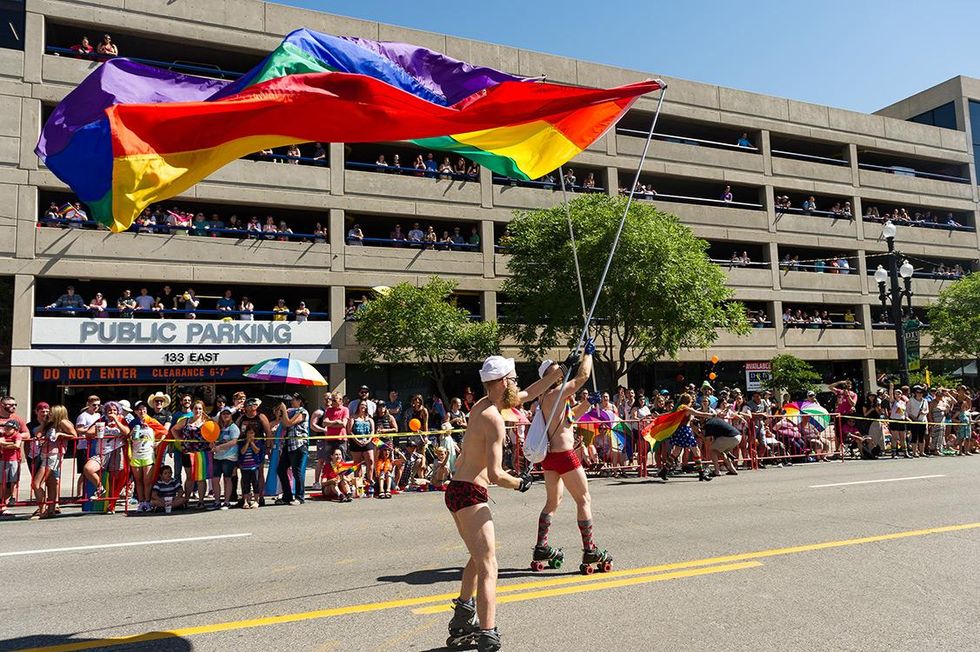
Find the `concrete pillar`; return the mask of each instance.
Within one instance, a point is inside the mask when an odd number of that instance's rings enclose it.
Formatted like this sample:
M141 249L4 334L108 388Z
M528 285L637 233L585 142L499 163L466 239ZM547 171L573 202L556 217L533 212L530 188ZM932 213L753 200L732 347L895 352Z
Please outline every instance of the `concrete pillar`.
M772 161L770 130L760 130L758 138L758 147L763 158L765 176L772 176Z
M865 393L877 390L876 360L872 357L867 359L862 360L862 368Z
M860 179L858 163L858 153L856 144L851 143L845 147L844 154L850 164L852 177L852 185L856 187L860 187Z
M36 186L20 185L18 189L17 216L17 226L15 250L15 257L21 259L35 259L35 253L37 222L39 216L38 207L38 190Z
M41 104L39 100L28 98L21 98L20 132L21 133L19 169L34 170L38 169L39 161L34 151L34 146L38 139L41 126Z
M768 257L771 269L773 281L773 287L776 291L781 289L781 279L779 265L778 245L774 242L768 242Z
M785 329L782 322L783 305L781 300L777 300L773 301L773 317L773 323L777 333L777 350L783 351L786 347L784 336Z
M330 143L328 149L329 170L330 178L330 194L340 196L345 194L345 143Z
M774 233L777 231L775 207L775 194L773 185L767 184L760 189L759 196L759 201L764 207L767 214L768 228L770 233Z
M328 237L331 248L331 271L336 272L341 272L345 271L346 246L346 235L345 212L343 209L330 209L328 221Z
M11 345L13 349L30 349L31 343L32 323L36 299L35 294L35 280L32 275L22 274L16 274L14 279L12 313L13 311ZM32 398L32 371L31 367L11 366L11 379L10 394L18 398L21 404L29 407L20 411L21 414L30 414L29 406L33 404Z
M866 251L860 248L857 252L857 273L859 274L861 281L860 286L861 294L866 296L868 293L868 286L867 282L868 278L867 274L868 270L867 268Z
M605 141L607 155L615 157L618 156L617 137L615 127L607 131L604 137Z
M607 193L611 196L617 196L619 193L619 186L620 188L619 179L618 168L612 167L606 167L606 183Z
M484 166L481 166L479 179L481 192L481 206L484 208L493 208L493 194L492 171Z
M873 351L874 347L873 332L872 325L874 322L872 314L872 304L867 302L862 304L861 304L858 318L861 322L864 330L866 341L866 345L869 350Z
M481 293L481 313L483 321L497 321L497 293L493 290L486 290Z
M495 235L494 222L490 220L482 220L480 224L481 252L483 260L483 274L484 278L494 278L496 274L495 259Z
M24 38L25 46L24 57L23 80L26 83L40 84L42 80L42 59L46 45L44 36L45 26L45 20L42 14L28 12L25 17L25 31Z
M864 231L863 208L861 197L855 195L851 197L852 210L856 227L856 234L857 240L862 241L865 239Z
M353 328L353 323L345 321L346 297L345 286L330 286L329 291L329 310L331 322L331 347L338 350L346 349L346 341L349 329ZM346 393L346 365L342 362L329 365L329 387L334 390Z

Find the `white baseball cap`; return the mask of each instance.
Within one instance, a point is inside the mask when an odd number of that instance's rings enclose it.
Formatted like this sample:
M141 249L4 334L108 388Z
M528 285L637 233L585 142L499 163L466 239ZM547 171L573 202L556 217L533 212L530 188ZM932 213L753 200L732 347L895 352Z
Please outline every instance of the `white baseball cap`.
M480 370L480 377L482 382L489 382L503 378L515 371L515 363L513 358L505 358L498 355L487 357Z
M545 359L540 365L538 370L539 378L543 378L551 366L555 364L554 360L549 359Z

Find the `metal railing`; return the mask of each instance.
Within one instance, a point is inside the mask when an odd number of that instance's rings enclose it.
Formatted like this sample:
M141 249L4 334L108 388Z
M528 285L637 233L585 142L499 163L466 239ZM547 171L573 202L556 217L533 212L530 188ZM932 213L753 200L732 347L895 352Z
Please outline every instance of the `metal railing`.
M886 221L890 221L897 226L905 226L915 228L925 228L954 231L969 232L975 232L975 227L968 225L962 225L958 224L954 225L923 221L897 221L888 216L883 217L879 216L877 217L865 215L863 219L866 221L876 223L883 223Z
M555 191L560 190L561 186L560 180L550 181L543 181L537 180L529 181L514 179L497 175L492 176L492 183L496 185L506 185L550 190ZM598 186L588 187L581 185L566 184L566 188L569 192L584 193L602 193L606 192L606 188Z
M98 54L94 52L90 54L83 53L67 48L52 46L46 46L45 53L57 56L66 56L77 59L102 62L117 58L124 58L135 62L176 71L197 74L206 77L233 80L241 77L246 73L235 71L227 71L215 65L202 65L179 61L164 61L132 56L120 57Z
M969 178L960 176L926 172L903 166L886 166L864 163L859 163L858 168L884 172L901 176L919 177L959 183L971 183Z
M746 208L756 210L761 210L765 207L760 203L735 201L727 201L719 199L712 199L701 197L656 193L652 195L637 192L635 196L639 199L650 201L655 201L659 199L670 201L727 207Z
M249 316L270 317L270 321L275 321L274 317L284 315L291 321L296 321L296 312L290 311L285 313L268 310L251 310L185 309L121 309L117 307L93 308L87 305L82 307L59 307L35 306L35 313L41 315L54 313L65 315L88 314L94 317L100 313L104 313L109 316L125 316L129 315L158 317L196 315L213 315L221 318ZM330 319L327 312L309 312L308 319Z
M374 172L395 174L405 176L421 177L435 179L449 179L477 183L479 180L479 175L474 175L462 174L455 172L440 172L436 169L428 169L423 170L411 167L388 165L390 164L381 165L374 163L366 163L354 161L346 161L344 166L348 169L370 171Z
M176 226L155 224L142 226L136 223L126 232L170 235L186 235L198 237L224 237L242 240L246 239L280 241L312 242L318 244L327 244L327 234L319 234L296 232L269 232L246 228L240 229L206 226ZM87 230L102 230L106 229L100 223L92 219L80 220L73 220L65 218L49 218L45 217L38 220L39 226L68 228L77 228Z
M372 244L401 248L447 250L480 251L480 245L468 243L455 243L423 241L415 241L404 239L383 238L365 237L360 239L348 237L346 240L347 246L359 246L353 243Z
M774 156L786 158L799 159L817 162L825 164L844 166L850 166L849 160L816 155L777 149L772 149L771 152Z
M658 132L653 134L653 139L680 144L702 145L714 148L758 153L759 149L754 146L748 146L713 140ZM616 134L646 138L648 134L645 130L643 131L624 128L616 128Z

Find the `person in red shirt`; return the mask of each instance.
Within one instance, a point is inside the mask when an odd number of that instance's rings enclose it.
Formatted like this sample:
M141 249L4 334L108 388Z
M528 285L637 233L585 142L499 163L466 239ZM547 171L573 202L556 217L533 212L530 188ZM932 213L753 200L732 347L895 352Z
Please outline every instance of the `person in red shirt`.
M19 479L19 466L21 439L20 424L15 420L9 419L0 424L0 517L5 516L8 498L13 498L16 486Z
M78 55L81 56L87 56L92 54L94 50L86 36L83 36L81 40L80 44L73 45L70 49Z

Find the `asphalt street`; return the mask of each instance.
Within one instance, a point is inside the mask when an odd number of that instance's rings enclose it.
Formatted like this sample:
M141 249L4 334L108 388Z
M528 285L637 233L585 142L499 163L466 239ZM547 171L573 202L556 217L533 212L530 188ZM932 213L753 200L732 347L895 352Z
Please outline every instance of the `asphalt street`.
M506 650L919 650L980 649L980 592L977 566L980 549L980 457L917 460L846 461L761 470L699 484L695 478L592 480L596 541L615 556L614 572L586 577L577 573L580 544L573 503L566 498L555 520L551 541L565 548L571 561L561 569L532 574L528 566L544 490L538 485L525 494L492 488L500 570L498 623ZM48 521L0 522L0 566L4 584L0 649L229 650L438 650L445 644L448 600L454 593L466 555L440 495L420 493L344 504L309 501L305 506L151 516L71 515Z

